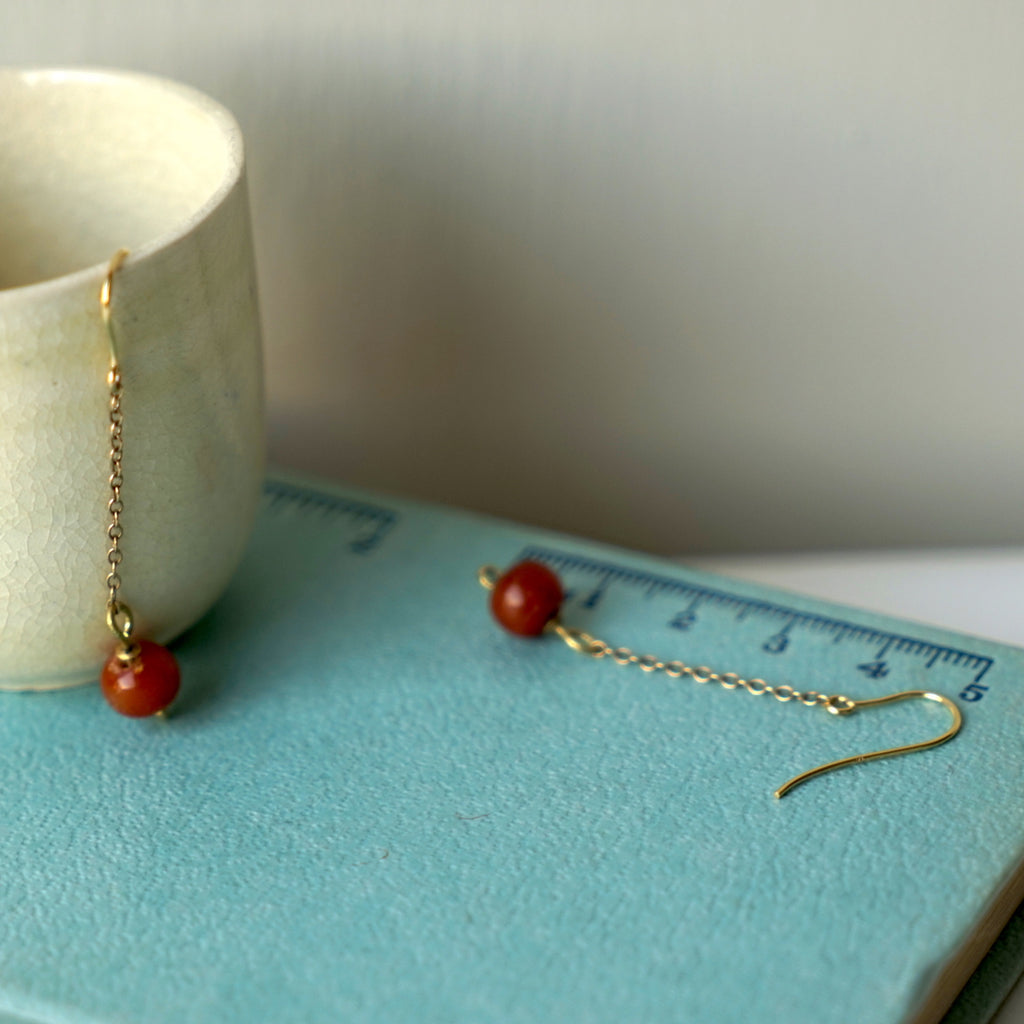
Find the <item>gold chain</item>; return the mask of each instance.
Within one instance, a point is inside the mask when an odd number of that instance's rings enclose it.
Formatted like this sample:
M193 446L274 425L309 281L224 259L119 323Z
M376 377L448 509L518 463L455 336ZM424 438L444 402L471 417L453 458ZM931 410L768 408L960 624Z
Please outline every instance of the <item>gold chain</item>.
M115 335L111 318L111 304L114 275L128 255L127 250L119 250L112 259L100 293L101 309L110 344L110 366L107 379L109 388L110 480L111 497L108 502L110 517L107 534L110 545L107 554L109 570L105 580L108 589L107 610L107 624L121 642L119 657L128 660L138 652L138 646L132 642L133 617L129 606L118 599L121 584L120 567L124 556L120 546L123 530L120 518L124 508L121 496L123 481L123 414L121 406L122 380Z
M115 608L118 603L118 591L121 584L119 569L123 556L120 546L123 529L119 519L124 507L121 498L121 488L123 484L123 414L121 408L122 380L119 367L115 363L108 373L108 382L110 389L109 407L110 411L110 473L109 480L111 495L108 505L111 521L106 532L111 545L106 555L110 570L106 578L108 590L108 607Z
M850 714L855 708L857 702L843 695L826 695L813 690L799 691L788 685L774 686L757 677L746 679L732 672L720 674L705 666L692 667L679 660L665 662L650 654L638 655L627 647L612 647L604 641L576 628L565 626L556 619L551 621L547 628L556 634L573 650L596 659L607 657L621 666L635 665L647 673L663 672L671 678L687 677L699 684L715 683L729 690L740 688L755 696L767 694L784 703L795 701L809 707L821 706L833 714Z
M719 673L705 666L692 667L679 660L664 661L651 654L639 655L626 646L614 647L602 640L577 628L566 626L554 617L545 627L548 632L554 633L574 651L596 659L608 658L621 666L635 665L647 673L663 672L668 676L675 679L687 677L699 684L715 683L729 690L740 688L755 696L767 694L784 703L795 701L809 707L821 706L832 714L844 715L854 712L858 702L842 695L826 695L813 690L799 691L788 685L774 686L759 678L744 679L734 672ZM495 566L484 566L478 572L478 580L485 589L492 590L500 574Z

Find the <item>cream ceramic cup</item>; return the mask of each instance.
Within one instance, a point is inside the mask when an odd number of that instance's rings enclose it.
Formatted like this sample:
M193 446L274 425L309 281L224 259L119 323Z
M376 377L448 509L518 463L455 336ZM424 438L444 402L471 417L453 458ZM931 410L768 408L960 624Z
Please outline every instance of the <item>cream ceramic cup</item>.
M105 620L109 511L108 343L98 298L110 258L122 246L132 253L114 279L112 311L122 366L124 430L121 593L136 615L136 635L167 643L199 618L223 591L240 559L259 499L264 460L260 335L242 143L237 123L223 107L188 87L138 74L102 71L0 70L0 689L43 689L92 681L115 644Z

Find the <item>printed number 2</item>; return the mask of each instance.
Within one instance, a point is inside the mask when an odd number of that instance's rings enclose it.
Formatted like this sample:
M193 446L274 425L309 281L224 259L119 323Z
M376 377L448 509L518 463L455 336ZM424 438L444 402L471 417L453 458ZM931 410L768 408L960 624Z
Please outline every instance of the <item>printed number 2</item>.
M976 682L972 682L959 694L960 698L972 702L980 701L989 687Z
M683 631L689 630L696 622L697 617L695 612L691 610L678 612L669 624L672 628Z

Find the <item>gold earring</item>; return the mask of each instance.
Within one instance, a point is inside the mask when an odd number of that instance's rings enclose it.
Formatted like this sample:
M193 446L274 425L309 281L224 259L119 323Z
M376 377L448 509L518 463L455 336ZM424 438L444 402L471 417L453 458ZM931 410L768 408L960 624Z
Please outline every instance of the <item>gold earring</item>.
M793 777L775 791L774 796L779 799L801 784L825 773L858 763L920 751L943 744L957 735L962 723L962 715L956 704L947 697L930 691L910 690L858 701L842 695L827 695L811 690L801 692L788 685L773 686L759 678L745 679L734 673L718 673L704 666L692 667L678 660L666 662L650 654L638 655L626 647L612 647L604 641L578 629L563 625L558 618L564 595L560 579L546 566L536 561L523 561L502 574L494 566L484 566L478 572L478 581L491 593L490 608L496 620L507 630L520 636L538 636L546 632L553 633L574 651L598 659L607 657L621 666L637 665L647 673L662 672L672 678L690 677L696 683L716 683L727 689L741 688L754 695L770 694L782 702L796 701L808 707L822 707L832 715L845 716L863 709L913 699L922 699L942 704L952 715L952 723L944 733L930 740L856 755L829 762Z
M109 390L110 486L108 538L106 623L117 639L115 649L104 665L100 677L102 691L108 703L118 712L129 717L145 717L163 713L176 697L180 684L180 671L175 658L167 648L148 640L133 639L134 617L129 606L120 599L123 528L122 524L123 446L122 375L117 341L112 320L112 302L114 278L128 256L128 250L120 249L111 260L100 293L101 313L109 341L110 364L107 379Z

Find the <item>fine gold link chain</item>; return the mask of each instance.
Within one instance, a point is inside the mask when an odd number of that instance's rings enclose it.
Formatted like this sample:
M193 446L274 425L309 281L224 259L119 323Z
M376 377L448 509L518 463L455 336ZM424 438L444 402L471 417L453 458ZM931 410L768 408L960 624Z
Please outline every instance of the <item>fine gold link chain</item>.
M123 530L120 518L124 508L121 495L123 483L123 445L122 378L113 324L111 320L111 305L114 276L128 255L127 250L121 249L112 259L100 293L101 310L109 341L110 365L108 374L109 398L109 482L111 494L108 504L110 520L107 530L109 545L107 559L109 570L105 581L108 590L107 609L107 624L121 642L118 656L129 661L138 651L138 646L132 641L133 617L130 608L118 598L122 581L119 570L124 556L120 546Z
M110 388L109 408L110 412L110 473L109 480L111 495L108 504L111 521L107 531L110 546L107 555L110 570L106 578L108 590L108 608L115 608L118 604L118 592L121 582L119 567L124 556L119 544L124 531L119 520L123 509L121 490L123 483L122 457L123 453L123 416L121 408L122 383L120 369L114 364L107 375Z
M636 666L646 673L662 672L673 679L686 677L699 684L715 683L729 690L740 688L755 696L769 694L782 703L797 702L809 707L821 706L833 714L848 714L855 709L855 701L843 695L828 695L812 690L800 691L788 685L775 686L758 677L746 679L733 672L719 673L706 666L691 666L679 660L664 661L652 654L639 655L626 646L613 647L603 640L576 628L566 626L554 618L547 626L548 631L553 632L574 651L595 659L607 658L622 666Z

